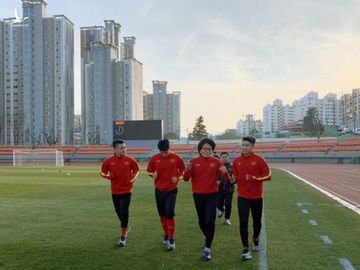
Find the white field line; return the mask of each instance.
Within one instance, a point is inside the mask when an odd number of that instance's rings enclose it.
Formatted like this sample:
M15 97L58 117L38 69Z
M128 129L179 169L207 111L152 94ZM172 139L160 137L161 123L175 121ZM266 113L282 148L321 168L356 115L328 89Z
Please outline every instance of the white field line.
M282 168L277 168L284 171L298 179L318 190L329 197L337 201L341 204L357 213L358 214L360 214L360 209L358 204L332 191L320 185L312 183L310 181L303 178L287 170Z

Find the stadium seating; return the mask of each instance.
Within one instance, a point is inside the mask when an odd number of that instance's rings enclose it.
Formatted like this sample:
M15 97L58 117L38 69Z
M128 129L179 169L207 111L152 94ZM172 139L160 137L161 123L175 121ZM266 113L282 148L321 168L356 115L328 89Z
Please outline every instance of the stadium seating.
M77 149L74 154L75 157L85 157L83 156L91 157L93 156L98 157L100 156L105 158L106 157L113 154L114 153L114 149L110 146L104 145L91 145L87 146L82 146ZM152 149L151 147L128 147L126 152L130 155L132 155L136 158L137 157L143 157L148 155Z
M337 137L331 138L312 139L284 140L264 141L258 140L253 151L265 157L314 157L318 156L322 157L333 156L360 156L360 136L356 137L349 137L344 141L339 143ZM55 148L63 152L64 158L70 161L86 162L101 161L113 154L114 150L110 145L89 145L77 147L70 145L57 145L55 146L38 146L35 148ZM198 156L197 144L171 144L170 149L181 156L185 159L190 159ZM157 147L128 147L127 153L137 159L143 161L147 161L153 154L158 152ZM226 151L233 158L241 153L241 143L240 142L217 142L216 150L217 154ZM30 146L0 146L0 159L8 162L12 162L13 149L30 149Z
M340 143L330 150L333 152L337 153L341 152L346 153L344 152L350 153L348 152L352 153L355 151L360 151L360 137L351 137L346 140Z
M172 144L171 146L170 144L170 149L176 153L181 155L184 154L188 154L188 155L192 154L194 150L196 150L197 145L193 144Z
M217 143L216 146L215 151L216 149L217 154L220 154L222 152L226 152L231 153L233 152L238 148L239 144L237 143Z
M336 138L332 139L320 140L315 139L313 140L291 141L284 145L280 150L280 152L326 152L330 150L337 142Z

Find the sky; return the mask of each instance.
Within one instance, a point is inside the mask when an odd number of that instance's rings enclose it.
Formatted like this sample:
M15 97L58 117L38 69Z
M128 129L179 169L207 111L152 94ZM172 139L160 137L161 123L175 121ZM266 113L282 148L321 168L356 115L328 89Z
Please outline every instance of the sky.
M236 122L247 114L255 114L255 118L262 119L262 107L278 98L289 104L305 95L310 91L318 91L321 98L330 92L340 94L350 93L351 89L360 87L360 0L225 0L221 1L209 0L82 0L48 0L48 15L64 14L75 24L75 113L81 113L80 84L80 60L79 49L80 45L79 28L84 26L103 25L103 20L112 19L122 24L122 36L136 36L135 56L143 65L143 83L145 91L152 92L152 80L168 80L168 92L181 91L181 133L185 134L193 129L196 117L203 115L208 133L219 133L228 128L235 128ZM15 7L21 12L21 0L0 0L0 19L13 17Z

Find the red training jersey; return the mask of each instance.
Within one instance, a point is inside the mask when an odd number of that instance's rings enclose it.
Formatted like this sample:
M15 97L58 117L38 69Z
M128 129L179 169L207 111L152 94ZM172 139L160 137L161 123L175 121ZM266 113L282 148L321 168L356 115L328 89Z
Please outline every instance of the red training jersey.
M246 157L242 155L236 158L233 162L233 175L237 182L238 196L243 198L250 199L259 199L263 197L263 181L267 181L271 180L271 171L268 165L264 159L260 156L254 153L250 153L250 155Z
M222 162L218 158L210 157L206 158L201 156L190 160L191 168L185 172L184 176L184 180L187 181L191 178L192 185L192 189L193 193L198 193L202 194L219 192L218 191L217 177L222 174L219 170L221 166L223 166Z
M167 157L163 157L161 153L154 155L150 160L147 167L147 171L150 177L156 170L157 174L157 178L154 182L156 188L161 191L170 191L176 188L178 183L179 178L183 175L185 170L185 166L184 162L180 156L170 151ZM175 176L177 178L177 182L175 183L172 182L172 178Z
M107 159L103 162L100 175L105 178L111 181L111 189L113 194L119 194L132 193L133 183L138 175L140 168L136 160L131 157L126 155L117 157L115 154L113 156Z

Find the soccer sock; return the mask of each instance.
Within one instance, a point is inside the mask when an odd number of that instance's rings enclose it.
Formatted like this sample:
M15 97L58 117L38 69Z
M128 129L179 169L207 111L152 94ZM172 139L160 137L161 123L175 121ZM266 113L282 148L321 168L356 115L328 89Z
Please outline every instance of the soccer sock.
M167 219L167 227L169 239L173 239L174 238L175 228L175 219L173 218L171 219Z
M127 235L127 228L121 228L121 236L126 237Z
M160 217L160 221L165 235L168 235L168 232L167 221L166 217Z

